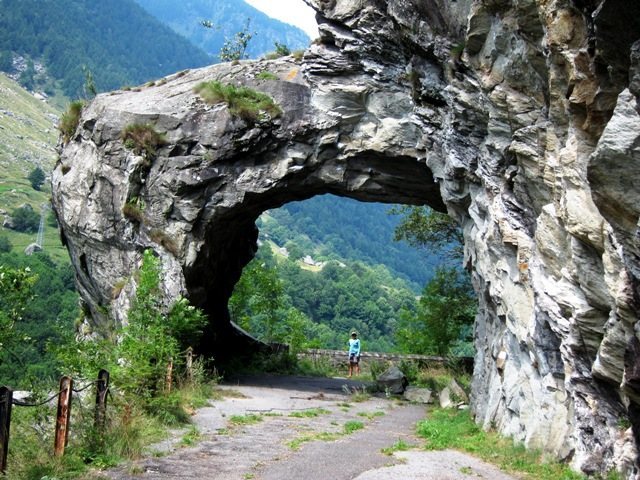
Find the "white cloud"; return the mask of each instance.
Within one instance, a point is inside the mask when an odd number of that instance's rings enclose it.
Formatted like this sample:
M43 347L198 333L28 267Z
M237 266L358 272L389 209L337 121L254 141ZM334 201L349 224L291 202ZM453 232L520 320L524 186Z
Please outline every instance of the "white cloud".
M302 0L244 0L249 4L273 18L298 27L305 31L314 40L318 35L317 25L315 19L315 11Z

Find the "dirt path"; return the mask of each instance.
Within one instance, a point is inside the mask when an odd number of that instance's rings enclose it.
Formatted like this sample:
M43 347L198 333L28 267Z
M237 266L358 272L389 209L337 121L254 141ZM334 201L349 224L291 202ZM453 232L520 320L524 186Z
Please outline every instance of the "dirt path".
M118 480L132 479L265 480L381 480L385 479L456 480L487 478L494 480L514 480L496 469L458 452L426 452L419 448L406 452L398 452L392 456L383 454L381 449L390 447L399 440L418 447L424 443L414 436L415 424L426 416L425 407L380 397L368 397L360 402L361 384L343 379L327 379L300 377L245 377L223 387L231 393L240 393L242 397L230 396L198 411L193 420L202 436L197 445L190 448L179 448L171 441L155 446L156 453L133 464L106 472L106 478ZM345 434L345 425L358 427L360 423L364 428ZM238 423L253 416L260 418L253 423Z

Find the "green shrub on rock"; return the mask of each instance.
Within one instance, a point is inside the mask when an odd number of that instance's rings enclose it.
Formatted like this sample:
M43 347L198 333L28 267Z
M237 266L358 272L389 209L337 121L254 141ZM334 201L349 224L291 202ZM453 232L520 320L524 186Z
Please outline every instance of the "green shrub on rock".
M210 104L227 103L230 112L233 116L237 116L250 123L254 123L264 119L265 116L272 119L279 117L282 113L281 108L276 104L272 98L267 95L244 86L237 86L216 81L203 82L196 86L195 92L201 96L205 102Z
M156 157L158 148L166 144L165 135L157 132L153 126L149 124L130 124L124 128L121 134L121 139L124 143L125 147L132 150L138 155L145 155L147 159L152 159Z
M78 100L70 103L70 104L67 110L62 116L59 123L58 128L61 133L65 143L69 142L76 130L79 124L80 118L85 102L80 100Z

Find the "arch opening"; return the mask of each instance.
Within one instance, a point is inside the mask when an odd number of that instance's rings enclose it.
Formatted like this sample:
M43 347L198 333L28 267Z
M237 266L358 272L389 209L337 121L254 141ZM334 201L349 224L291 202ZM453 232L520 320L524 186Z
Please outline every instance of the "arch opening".
M258 188L248 189L240 183L235 188L243 188L242 201L221 212L214 222L209 219L209 225L216 225L206 231L204 244L194 262L184 270L186 290L192 303L203 309L210 319L209 328L205 335L203 350L217 358L228 358L236 352L245 350L252 342L232 325L228 309L228 302L245 266L254 258L258 247L258 229L256 222L262 213L294 201L302 201L318 195L329 194L364 202L426 206L445 214L446 208L439 193L439 187L426 163L412 156L387 156L374 152L358 154L346 160L326 161L319 165L293 167L291 172L269 185L253 184ZM257 161L244 166L243 176L250 178L265 178L265 170L274 167ZM226 195L233 196L238 192L231 192Z

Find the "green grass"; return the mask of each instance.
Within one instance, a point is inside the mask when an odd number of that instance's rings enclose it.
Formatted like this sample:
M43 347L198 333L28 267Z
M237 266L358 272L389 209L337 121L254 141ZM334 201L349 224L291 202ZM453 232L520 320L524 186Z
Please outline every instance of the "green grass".
M374 418L383 416L386 414L382 411L377 411L373 412L358 412L358 416L364 417L370 420L374 419Z
M418 434L426 439L426 448L431 450L456 449L469 453L499 467L504 471L525 474L525 478L539 480L577 480L586 478L571 470L565 465L555 462L544 462L540 452L525 449L525 447L499 435L494 432L486 432L473 422L468 411L435 409L430 411L428 418L420 422L417 427Z
M85 102L81 100L77 100L70 103L66 111L62 116L58 128L61 133L64 142L66 143L70 141L78 126L82 111L85 105Z
M0 115L0 208L9 212L26 203L32 206L36 212L41 212L41 205L49 205L51 194L48 179L40 191L33 190L27 178L30 172L38 165L49 175L56 161L57 155L55 149L59 133L57 127L62 110L36 99L12 80L0 73L0 102L2 109L11 113ZM68 252L61 244L58 229L50 226L45 221L44 242L45 252L56 262L69 262ZM0 236L6 236L13 246L12 253L21 253L28 244L35 242L36 234L23 234L0 226Z
M261 80L279 80L278 76L271 72L267 71L262 71L255 77Z
M265 94L243 86L237 86L230 84L226 84L216 81L199 83L194 90L202 97L204 101L210 104L226 103L232 116L237 116L250 123L255 123L262 120L278 118L282 113L282 111L272 98Z
M391 455L397 451L407 451L415 446L408 443L401 439L397 440L391 447L386 447L380 450L384 455Z
M145 155L146 158L151 160L156 157L158 148L166 144L165 135L157 132L153 126L149 124L129 124L121 131L121 138L126 148L132 150L138 155Z
M192 425L182 437L180 442L180 446L189 447L194 445L201 439L201 435L199 431L196 426Z
M347 421L344 426L344 433L348 435L353 433L364 428L364 426L363 422L352 420L351 421Z
M329 432L314 433L316 434L304 435L299 437L287 443L287 446L293 450L299 450L303 444L308 442L315 441L332 441L336 440L343 435L339 433Z
M258 423L264 419L261 415L251 414L245 415L234 415L230 417L230 423L237 425L249 425L253 424Z
M331 412L325 409L319 408L311 408L313 409L308 409L300 411L291 412L289 415L290 417L301 418L312 418L317 417L324 414L328 414Z

